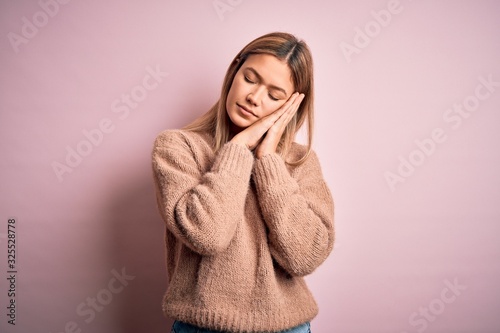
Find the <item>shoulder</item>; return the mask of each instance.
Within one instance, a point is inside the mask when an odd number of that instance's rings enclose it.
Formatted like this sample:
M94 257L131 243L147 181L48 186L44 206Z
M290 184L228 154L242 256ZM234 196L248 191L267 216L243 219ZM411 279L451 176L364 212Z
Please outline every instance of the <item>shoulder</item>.
M288 153L288 159L292 160L296 160L300 159L305 155L307 154L307 146L297 143L298 142L293 142Z
M300 144L296 142L293 142L287 155L287 161L292 161L290 162L301 160L304 156L308 155L307 156L303 164L307 164L311 162L317 162L318 158L316 152L312 148L308 153L308 148L306 145Z
M209 133L203 132L196 132L187 130L179 129L169 129L163 131L158 134L154 142L154 148L164 148L168 147L171 148L180 147L178 148L185 147L210 146L213 140L212 139Z
M320 175L322 174L320 163L316 152L312 148L308 153L308 146L294 142L291 147L287 155L287 158L289 170L297 174L308 173L316 173ZM293 162L301 160L305 156L307 156L303 162L299 164L295 165Z
M213 147L213 139L209 133L178 129L173 130L166 130L160 133L156 138L153 149L152 154L153 161L158 162L165 162L184 168L188 166L194 167L200 170L206 170L213 159L214 154Z

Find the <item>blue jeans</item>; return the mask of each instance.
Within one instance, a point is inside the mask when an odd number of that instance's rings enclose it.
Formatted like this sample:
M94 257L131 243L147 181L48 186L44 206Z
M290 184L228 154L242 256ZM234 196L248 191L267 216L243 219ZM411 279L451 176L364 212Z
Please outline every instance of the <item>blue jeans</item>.
M172 327L171 333L226 333L224 332L218 331L201 328L179 321L175 321ZM277 333L311 333L310 327L310 323L308 322L303 324L284 331L276 332ZM228 333L230 332L225 332Z

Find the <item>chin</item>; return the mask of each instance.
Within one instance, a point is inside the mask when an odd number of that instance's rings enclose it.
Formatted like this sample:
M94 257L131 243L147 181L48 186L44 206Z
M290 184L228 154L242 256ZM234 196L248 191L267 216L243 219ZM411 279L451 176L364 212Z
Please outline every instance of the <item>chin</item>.
M230 116L229 119L234 126L238 127L243 129L248 127L253 124L253 122L249 120L242 117L236 113L235 113L233 117Z
M237 133L245 129L251 125L251 124L248 120L242 119L234 119L229 118L230 122L230 125L233 131Z
M249 127L249 124L243 123L238 123L231 122L231 127L232 127L234 131L239 132Z

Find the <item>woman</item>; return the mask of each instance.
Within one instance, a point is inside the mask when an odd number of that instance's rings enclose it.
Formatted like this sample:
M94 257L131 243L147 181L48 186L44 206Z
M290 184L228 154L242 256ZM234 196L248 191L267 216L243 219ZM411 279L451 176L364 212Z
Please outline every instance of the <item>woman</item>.
M307 44L286 33L271 33L255 39L242 49L229 66L218 102L205 114L183 129L163 131L156 139L152 156L158 206L166 227L166 252L169 283L163 302L164 314L176 320L171 332L310 332L310 322L319 311L303 277L312 272L327 258L333 247L333 204L330 192L322 176L318 159L311 149L313 121L313 80L312 59ZM293 142L296 134L306 119L308 123L308 145L304 146Z

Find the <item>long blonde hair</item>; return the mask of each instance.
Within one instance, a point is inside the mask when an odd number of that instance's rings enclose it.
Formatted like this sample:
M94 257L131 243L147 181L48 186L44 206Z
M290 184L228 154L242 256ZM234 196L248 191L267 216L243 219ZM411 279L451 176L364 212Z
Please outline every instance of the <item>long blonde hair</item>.
M208 131L214 136L214 150L216 151L229 141L230 133L229 129L230 121L226 109L226 100L234 78L237 72L249 55L256 54L270 54L287 63L292 73L292 80L296 91L304 93L305 97L295 115L286 128L280 141L279 154L285 159L297 133L307 118L307 151L298 161L287 161L288 164L297 165L302 163L309 156L312 145L314 115L313 63L310 51L306 43L298 39L292 34L280 32L273 32L257 38L245 46L236 56L231 63L225 75L219 100L211 107L209 111L188 125L183 128L190 131Z

